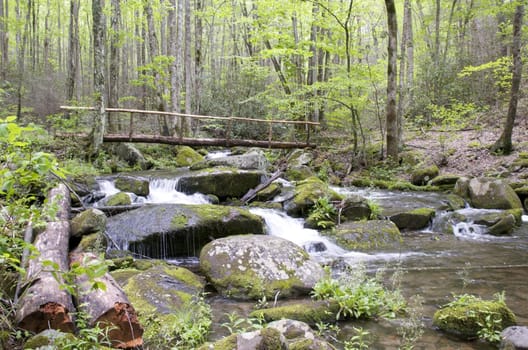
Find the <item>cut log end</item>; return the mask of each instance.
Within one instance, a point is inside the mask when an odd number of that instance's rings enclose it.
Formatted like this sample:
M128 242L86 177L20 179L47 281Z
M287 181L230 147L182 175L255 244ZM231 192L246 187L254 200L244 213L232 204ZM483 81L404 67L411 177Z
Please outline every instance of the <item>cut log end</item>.
M113 308L109 310L99 318L96 322L102 328L109 327L108 337L111 342L113 347L123 349L129 349L142 346L143 342L142 338L143 330L138 320L136 312L132 306L128 303L116 302Z
M53 302L48 302L48 303L41 305L38 310L28 315L19 323L19 327L37 334L47 329L55 329L63 332L74 333L74 325L67 309L63 305Z

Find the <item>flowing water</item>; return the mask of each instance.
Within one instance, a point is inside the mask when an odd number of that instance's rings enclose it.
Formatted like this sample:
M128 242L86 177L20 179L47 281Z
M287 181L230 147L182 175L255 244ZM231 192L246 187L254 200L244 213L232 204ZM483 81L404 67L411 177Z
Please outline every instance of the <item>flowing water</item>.
M451 222L454 234L443 232L444 225L438 224L449 215L441 210L447 200L442 194L353 189L336 189L343 194L359 194L376 202L380 207L383 215L388 216L396 212L421 207L430 207L438 210L436 219L428 229L421 231L403 232L402 243L383 249L355 252L347 251L337 246L314 230L304 228L302 220L289 217L280 211L255 208L250 211L265 218L268 233L290 240L303 247L319 261L326 264L332 263L336 266L348 266L353 268L361 263L371 273L383 268L388 276L396 271L401 277L400 288L407 299L417 295L422 301L422 310L417 314L425 326L425 333L416 343L414 349L493 349L488 345L478 341L470 342L456 340L432 328L432 316L438 307L453 300L453 294L467 293L490 299L497 293L505 293L507 305L515 312L519 325L528 325L528 216L522 216L525 222L509 236L497 237L486 234L483 228L469 222ZM401 338L397 331L401 325L398 320L390 321L379 320L375 321L352 321L341 324L343 340L354 334L353 327L360 327L369 332L370 349L399 349ZM178 201L199 203L206 198L202 196L191 197L175 192L176 182L169 184L169 180L151 181L151 195L143 200L157 202ZM210 301L214 311L216 325L213 332L215 338L223 335L219 324L226 321L225 315L234 311L242 315L247 314L255 304L237 302L214 296ZM469 217L477 209L465 208L462 213ZM108 190L113 191L107 182Z

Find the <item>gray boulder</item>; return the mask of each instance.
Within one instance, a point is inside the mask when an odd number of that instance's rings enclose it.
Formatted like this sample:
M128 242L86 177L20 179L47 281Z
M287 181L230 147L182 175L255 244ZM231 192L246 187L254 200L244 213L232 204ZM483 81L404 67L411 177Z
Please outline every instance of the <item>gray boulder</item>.
M339 214L340 214L341 221L345 221L350 220L354 221L361 220L368 220L372 213L369 203L367 199L358 195L350 195L343 200L340 205L341 209Z
M71 233L73 237L79 237L81 236L104 231L106 226L106 215L101 211L97 209L93 208L89 208L74 217L71 221Z
M212 171L203 171L184 176L178 181L178 190L187 194L202 193L216 196L222 201L231 198L240 198L250 190L259 185L262 181L265 175L262 171L247 171L225 168L220 168Z
M248 235L241 235L222 238L212 241L203 248L200 254L200 267L207 278L222 295L239 299L253 299L257 300L263 297L269 299L302 295L308 294L316 283L325 275L325 270L300 247L293 243L284 239L272 236Z
M138 196L148 196L149 192L149 182L147 179L138 177L128 176L122 176L115 178L114 183L115 187L124 192L133 193Z
M470 203L472 207L486 209L513 209L522 208L522 204L518 196L508 183L501 179L485 178L474 178L470 180L466 178L462 178L457 181L455 188L455 193L463 197Z
M512 326L505 329L501 332L501 340L500 349L509 350L528 350L528 327L524 326Z
M344 198L341 195L329 188L329 186L317 177L311 177L297 183L293 197L284 202L284 208L288 215L299 217L306 217L319 198L324 197L328 198L331 201L340 201Z
M269 163L262 150L256 149L252 149L247 152L243 154L239 155L231 155L212 159L203 161L193 165L190 170L198 170L206 168L216 167L220 166L229 167L246 170L255 170L266 171L269 165Z
M432 219L435 215L436 210L431 208L420 208L409 211L400 213L390 216L390 220L395 223L400 230L405 229L413 230L426 228L430 224Z
M286 350L289 348L285 338L276 328L271 328L267 327L256 331L237 334L233 334L214 343L201 346L198 350L222 350L226 349L233 350Z
M380 248L389 245L393 245L401 240L401 234L396 224L389 220L371 220L367 221L362 221L348 222L337 226L334 230L328 231L323 231L324 234L327 234L334 238L335 243L347 250L374 248Z
M122 249L153 258L164 258L182 256L195 256L199 254L201 248L212 239L233 235L253 233L260 234L264 233L264 224L262 218L247 211L239 208L207 204L201 205L160 204L156 205L148 205L110 217L107 223L107 233L113 243Z
M423 164L412 171L411 178L411 182L413 185L422 186L426 185L429 181L438 176L439 170L437 166L433 164L428 166Z
M275 328L285 337L288 344L288 349L307 350L315 349L320 350L327 350L335 349L326 342L318 337L308 324L299 321L288 319L283 319L281 320L272 322L267 325L268 328Z

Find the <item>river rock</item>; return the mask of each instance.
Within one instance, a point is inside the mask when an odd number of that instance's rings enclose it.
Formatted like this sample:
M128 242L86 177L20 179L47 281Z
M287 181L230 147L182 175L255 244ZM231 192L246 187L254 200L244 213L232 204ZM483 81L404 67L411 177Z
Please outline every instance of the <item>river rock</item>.
M286 350L289 348L285 338L276 328L268 327L256 331L230 335L211 344L204 345L198 348L198 350L222 350L226 349L233 350Z
M324 197L328 198L331 201L341 201L344 197L330 189L328 185L317 177L310 177L300 182L295 186L294 196L290 199L284 202L284 210L290 215L296 217L306 217L319 198Z
M184 176L178 180L178 190L187 194L202 193L217 196L222 202L229 198L240 198L250 190L259 185L265 177L265 173L258 171L247 171L225 168L220 168L208 171L203 171Z
M335 348L330 346L327 342L319 338L310 327L307 323L289 319L282 319L277 321L272 322L267 325L268 328L275 328L285 337L288 344L288 349L305 350L330 350Z
M503 301L481 300L476 298L461 302L452 303L436 311L433 318L433 325L448 333L456 335L464 339L474 339L478 338L478 333L485 321L486 317L492 315L494 322L494 327L501 329L517 324L515 316Z
M339 225L334 229L330 231L324 231L321 233L331 236L335 241L335 243L347 250L351 250L373 248L380 248L389 245L393 245L401 240L401 234L396 224L389 220L370 220L368 221L363 221L349 222Z
M285 171L285 176L288 180L293 181L300 181L308 178L315 175L310 165L313 161L313 157L312 153L306 152L303 150L299 149L292 152L288 157L286 163L287 163L287 167Z
M117 193L109 196L105 198L103 202L105 206L124 206L131 205L132 201L130 197L127 193L123 192L119 192Z
M175 158L176 166L183 167L190 166L203 160L203 156L192 148L188 146L181 146L177 148L177 153Z
M138 165L141 169L145 170L149 169L152 165L149 161L147 161L140 151L131 143L113 143L112 146L112 153L116 155L121 159L127 162L129 166L134 166Z
M524 326L512 326L508 327L501 332L501 340L500 349L509 350L528 350L528 327Z
M105 230L106 224L107 219L105 214L101 211L97 209L93 208L89 208L74 217L71 221L71 233L72 237L78 237L98 232L101 232Z
M260 299L264 296L268 299L280 298L308 294L316 283L325 275L325 270L300 247L293 243L279 237L254 235L240 235L227 237L215 240L207 244L200 253L200 267L207 278L222 295L239 299Z
M254 317L258 319L262 319L268 322L284 319L290 319L305 323L309 325L314 326L321 322L326 323L334 323L338 320L337 316L340 310L339 304L335 301L321 300L307 299L291 304L268 308L259 309L251 312L250 317Z
M444 175L439 175L435 177L428 182L428 185L435 186L440 188L443 190L452 190L460 177L459 175L449 174L442 174Z
M422 186L426 185L429 181L438 176L439 170L437 166L433 164L428 166L424 165L419 166L411 172L411 182L413 185Z
M138 196L142 196L146 197L149 193L149 181L146 179L137 177L129 176L122 176L115 178L114 183L115 187L124 192L133 193Z
M239 155L231 155L203 161L196 164L191 167L191 170L199 170L207 168L222 166L225 167L231 167L246 170L256 170L265 171L269 168L269 163L263 151L258 149L252 149L247 152Z
M133 211L126 212L110 217L107 223L107 233L112 242L123 249L127 249L132 252L154 258L162 258L182 256L197 256L204 245L213 239L227 236L252 233L257 234L264 234L264 223L261 217L240 208L206 204L200 205L166 204L158 204L156 205L146 205Z
M518 196L508 183L501 179L485 178L474 178L470 180L466 178L459 178L455 187L455 193L456 193L466 199L472 207L486 209L511 209L522 208L522 204Z
M371 217L372 212L371 208L367 199L361 196L357 195L348 195L340 204L341 209L339 213L341 222L350 220L354 221L361 220L367 220Z
M420 208L397 214L390 216L390 220L395 223L400 230L405 229L414 230L426 228L430 223L432 219L435 215L436 210L432 208Z

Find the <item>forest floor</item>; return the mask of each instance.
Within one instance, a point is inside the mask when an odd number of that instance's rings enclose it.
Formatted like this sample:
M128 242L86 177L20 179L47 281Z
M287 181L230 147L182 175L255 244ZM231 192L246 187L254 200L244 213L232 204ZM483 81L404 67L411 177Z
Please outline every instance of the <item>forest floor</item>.
M528 168L514 165L514 162L518 161L520 153L528 153L528 115L517 116L512 139L514 150L510 155L498 155L490 152L490 146L498 139L502 132L503 123L484 123L475 127L453 132L438 131L430 130L422 132L421 131L406 135L405 147L411 150L415 149L423 152L431 160L439 166L441 174L454 174L472 177L479 176L507 177L510 181L528 180Z

